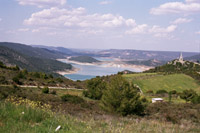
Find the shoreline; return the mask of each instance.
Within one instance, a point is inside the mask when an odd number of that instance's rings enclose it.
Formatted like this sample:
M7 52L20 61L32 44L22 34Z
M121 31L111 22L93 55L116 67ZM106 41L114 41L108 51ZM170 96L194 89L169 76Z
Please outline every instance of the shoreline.
M70 70L59 71L55 72L57 73L64 76L64 75L77 73L79 70L79 69L74 67Z
M95 65L99 65L103 64L103 62L93 63L85 63L81 62L73 61L66 59L56 59L59 61L70 64L84 65L94 66Z
M126 64L120 61L103 61L99 63L85 63L74 61L68 60L67 58L65 59L57 59L57 60L62 62L71 64L71 62L73 66L73 64L80 65L97 66L106 68L110 67L121 68L125 68L123 69L128 70L136 72L142 72L148 70L155 67L151 66L139 65L136 65ZM81 69L73 67L73 69L72 70L60 71L59 74L63 75L68 74L72 74L76 73Z
M110 63L108 65L107 63L105 67L115 67L128 69L134 69L136 71L141 71L142 72L148 70L152 68L154 68L154 67L142 65L134 65L119 63L120 64ZM130 70L132 71L134 70Z

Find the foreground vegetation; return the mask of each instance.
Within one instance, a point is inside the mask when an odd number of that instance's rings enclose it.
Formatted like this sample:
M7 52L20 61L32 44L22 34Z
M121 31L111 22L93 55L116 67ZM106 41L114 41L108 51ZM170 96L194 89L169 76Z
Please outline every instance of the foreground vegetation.
M84 119L78 118L71 115L65 115L58 113L54 113L50 111L45 110L45 111L39 108L34 108L28 105L20 105L12 104L8 102L0 102L0 132L5 132L9 133L14 132L30 132L28 133L35 132L33 133L40 132L55 132L55 130L60 124L61 128L59 131L64 133L67 132L72 133L77 132L114 132L118 133L123 132L153 132L161 133L178 132L182 133L191 132L199 132L200 130L199 126L191 123L187 123L187 122L182 125L165 122L161 122L157 120L150 120L142 118L112 116L108 115L107 116L103 116L99 119L95 119L94 117L88 116Z

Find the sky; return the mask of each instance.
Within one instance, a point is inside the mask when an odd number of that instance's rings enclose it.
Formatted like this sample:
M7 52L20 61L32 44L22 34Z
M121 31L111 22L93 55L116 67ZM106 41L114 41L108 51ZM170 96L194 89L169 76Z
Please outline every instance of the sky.
M97 49L125 49L148 50L173 51L179 51L198 52L200 48L200 0L0 0L0 42L16 42L31 45L61 46L66 48Z

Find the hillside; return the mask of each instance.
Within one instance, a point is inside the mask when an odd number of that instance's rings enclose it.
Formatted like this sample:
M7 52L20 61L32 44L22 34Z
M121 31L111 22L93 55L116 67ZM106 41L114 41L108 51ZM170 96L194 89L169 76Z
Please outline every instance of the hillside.
M91 57L87 56L78 56L76 57L71 57L69 60L80 62L85 63L90 63L101 62Z
M200 63L200 54L197 54L199 55L195 55L190 57L184 58L187 60L195 61L199 61Z
M133 65L139 65L152 66L158 66L162 65L166 63L166 61L150 60L134 60L132 61L125 61L125 63Z
M55 73L57 71L63 71L69 69L70 69L73 67L69 64L64 63L51 59L36 57L40 55L32 56L25 55L23 54L18 52L7 47L1 46L0 47L0 61L8 65L17 65L21 68L23 69L27 69L29 71L45 72L48 73Z
M145 73L155 73L160 72L168 74L173 73L183 73L188 75L194 78L199 81L200 81L200 64L188 61L183 60L179 60L178 59L174 60L162 66L159 66L149 70L145 71Z
M6 42L0 42L0 46L3 46L11 49L19 53L23 53L22 54L30 57L43 58L48 59L52 59L65 58L67 54L62 53L58 51L45 49L46 48L39 48L33 47L23 44L16 43Z
M43 72L28 72L28 71L24 69L25 70L20 70L16 67L9 67L0 62L0 88L1 90L1 85L13 85L11 84L30 86L50 86L63 87L67 87L72 86L70 87L84 88L82 87L81 87L81 83L77 82L75 82L66 78L62 77L58 77L54 76L51 74L47 74Z
M169 91L176 90L177 92L181 92L184 90L188 89L192 89L199 93L200 93L200 84L198 84L196 80L189 76L184 74L173 74L167 75L152 73L142 73L140 74L131 74L123 75L123 77L127 79L129 81L133 83L138 85L144 92L147 92L148 90L152 90L155 92L159 90L165 90L169 92Z

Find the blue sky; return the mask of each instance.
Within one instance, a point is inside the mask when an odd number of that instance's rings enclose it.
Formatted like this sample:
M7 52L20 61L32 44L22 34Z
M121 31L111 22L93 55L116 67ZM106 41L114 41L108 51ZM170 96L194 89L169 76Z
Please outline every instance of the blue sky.
M198 52L200 44L200 0L118 0L0 0L0 41L18 42L28 44L54 46L61 46L69 48L111 49L127 49L150 50L175 51L189 51Z

